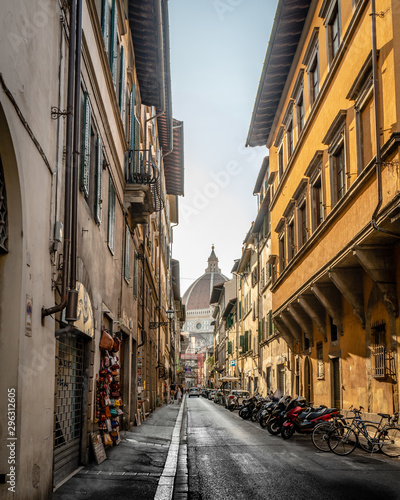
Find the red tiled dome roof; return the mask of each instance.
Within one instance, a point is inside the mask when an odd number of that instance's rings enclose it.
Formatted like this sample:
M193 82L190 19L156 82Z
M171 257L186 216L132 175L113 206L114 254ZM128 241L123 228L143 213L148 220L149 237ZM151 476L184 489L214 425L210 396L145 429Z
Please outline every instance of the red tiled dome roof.
M214 286L228 280L225 276L219 272L205 273L192 284L186 291L183 297L183 303L186 307L186 310L208 309L210 306L210 299L212 290Z

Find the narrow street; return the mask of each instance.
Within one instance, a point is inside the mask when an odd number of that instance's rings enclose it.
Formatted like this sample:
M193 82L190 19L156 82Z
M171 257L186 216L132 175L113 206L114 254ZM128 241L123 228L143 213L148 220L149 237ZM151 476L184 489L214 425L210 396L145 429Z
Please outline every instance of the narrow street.
M257 423L241 420L236 410L233 414L221 406L203 398L187 398L187 427L189 482L189 498L194 500L259 499L285 499L292 498L312 500L317 499L400 499L400 461L380 455L371 456L358 449L348 457L341 457L328 453L318 452L313 445L309 436L296 435L288 441L271 435Z

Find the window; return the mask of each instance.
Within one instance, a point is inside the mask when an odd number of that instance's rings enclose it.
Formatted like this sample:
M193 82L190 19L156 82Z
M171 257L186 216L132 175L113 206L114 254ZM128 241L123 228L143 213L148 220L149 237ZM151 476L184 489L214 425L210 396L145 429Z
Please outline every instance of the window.
M293 153L294 144L293 141L293 118L291 117L289 121L286 129L287 145L288 158L289 160Z
M324 145L329 145L328 149L330 169L331 205L332 209L338 201L343 198L347 190L345 152L345 136L346 114L346 110L341 110L337 115L327 133L322 141Z
M92 139L91 116L91 106L88 93L86 90L83 95L83 100L82 119L83 119L82 128L81 161L81 189L86 199L89 197L90 171L90 165L91 151Z
M300 134L304 127L305 114L304 99L304 92L302 88L296 103L297 118L298 132Z
M124 265L124 276L126 281L129 282L130 280L130 253L131 233L128 225L126 225L125 230L125 244Z
M134 261L133 280L133 294L136 299L137 299L138 293L138 255L136 251L134 253Z
M336 201L338 201L344 196L346 189L345 165L344 150L344 146L345 145L341 144L332 156L332 173L335 178L333 182L336 182L335 193Z
M95 219L98 224L101 224L102 216L102 181L103 159L103 154L102 141L100 137L101 136L97 136L96 151L96 157L95 180L95 190L94 211Z
M281 180L283 175L284 169L284 158L283 149L283 145L281 145L278 151L278 164L279 176L279 180Z
M319 379L323 379L324 377L324 371L323 352L323 344L322 342L318 342L316 346L317 352L317 378Z
M125 47L121 46L120 55L120 65L119 88L119 106L122 122L125 127L126 98L126 81L125 58L125 53L124 48Z
M300 248L306 243L307 239L307 205L305 197L304 196L299 207L298 208L298 234L299 248Z
M386 375L385 352L386 350L386 328L385 323L378 323L372 326L371 352L372 370L372 376L376 378L384 378Z
M115 248L115 221L116 217L115 206L115 190L113 182L111 176L109 179L108 208L108 223L107 240L108 246L112 254L114 254Z
M334 342L338 340L338 332L337 327L333 322L332 316L331 318L329 315L330 329L330 338L331 342Z
M319 13L319 17L325 19L324 24L327 30L327 36L328 58L329 64L333 60L339 50L341 34L340 12L338 0L325 0L323 3Z
M311 64L309 73L310 95L310 102L312 105L315 101L319 93L319 73L318 54L316 54Z
M288 223L287 227L288 249L288 263L292 260L295 255L296 251L295 238L294 216L292 215Z
M117 75L118 53L118 12L116 0L102 0L102 30L105 49L109 62L114 85L115 90L117 85Z
M307 169L306 168L305 176L309 177L310 191L311 215L311 226L313 233L322 222L324 217L323 197L322 182L322 164L323 152L319 150L315 154Z
M271 367L267 367L266 372L266 379L267 393L270 393L272 390L272 369Z
M279 236L279 259L280 273L284 272L286 262L285 247L285 237L283 231Z

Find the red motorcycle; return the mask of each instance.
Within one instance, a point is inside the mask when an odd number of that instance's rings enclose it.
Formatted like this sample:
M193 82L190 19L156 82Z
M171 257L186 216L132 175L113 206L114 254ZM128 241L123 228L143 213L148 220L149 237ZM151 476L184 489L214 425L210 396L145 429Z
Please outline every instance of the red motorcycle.
M316 410L306 411L300 406L296 406L287 413L281 431L281 436L285 439L290 439L295 432L302 433L307 433L311 434L316 425L321 422L330 420L333 416L338 414L340 412L335 408L324 408Z

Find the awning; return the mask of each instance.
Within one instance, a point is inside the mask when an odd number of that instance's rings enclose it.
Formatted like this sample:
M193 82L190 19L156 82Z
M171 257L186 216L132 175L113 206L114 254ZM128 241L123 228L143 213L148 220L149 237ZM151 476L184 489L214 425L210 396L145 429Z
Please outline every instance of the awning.
M261 205L253 226L253 233L258 233L262 227L264 220L264 219L267 214L269 210L270 198L270 190L268 190L266 195Z
M238 381L241 380L237 377L229 376L224 376L219 379L219 382L229 382Z
M164 157L164 165L167 195L177 195L184 196L184 141L183 122L175 119L173 119L173 148L172 152Z

